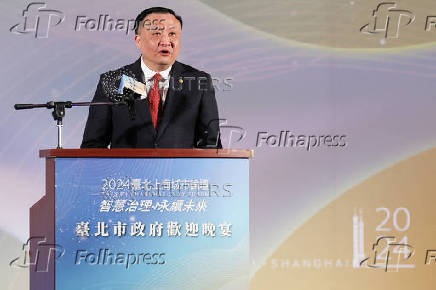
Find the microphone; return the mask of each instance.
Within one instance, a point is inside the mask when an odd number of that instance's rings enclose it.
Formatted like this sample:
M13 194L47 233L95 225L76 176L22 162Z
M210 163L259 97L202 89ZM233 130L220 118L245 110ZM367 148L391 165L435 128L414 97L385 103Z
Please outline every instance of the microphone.
M125 103L124 97L125 89L127 89L131 92L141 95L147 96L146 85L136 80L132 71L124 67L124 68L114 71L110 71L103 74L101 78L101 84L105 95L114 103Z
M146 86L145 84L138 81L133 78L123 74L121 78L121 79L118 91L119 95L124 93L123 89L125 88L130 90L140 95L148 96L147 95Z
M131 120L135 120L136 116L135 107L135 100L139 98L142 95L146 97L147 96L146 85L136 80L133 76L134 74L130 71L124 68L124 69L115 71L111 71L106 73L102 76L102 85L106 95L107 95L112 102L118 105L122 104L126 104L128 107L129 115Z
M121 78L120 83L118 90L118 94L121 95L122 100L127 104L130 118L131 120L135 120L136 116L135 105L135 99L139 99L141 95L147 96L146 85L138 81L133 78L123 74Z

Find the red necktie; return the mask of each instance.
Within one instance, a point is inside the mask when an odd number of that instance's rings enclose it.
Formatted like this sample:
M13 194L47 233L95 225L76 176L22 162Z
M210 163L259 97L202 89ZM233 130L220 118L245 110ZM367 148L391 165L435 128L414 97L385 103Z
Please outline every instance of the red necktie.
M154 84L149 94L149 102L150 110L154 127L156 128L157 127L158 117L160 98L161 98L159 90L159 82L162 77L159 73L157 73L153 76Z

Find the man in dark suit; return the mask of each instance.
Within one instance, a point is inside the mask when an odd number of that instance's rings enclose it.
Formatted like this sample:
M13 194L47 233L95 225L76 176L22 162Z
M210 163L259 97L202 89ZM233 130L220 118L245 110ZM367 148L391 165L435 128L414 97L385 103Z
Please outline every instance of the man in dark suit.
M173 10L161 7L154 7L142 11L137 17L135 23L135 42L142 55L137 61L113 72L108 72L101 75L94 97L93 102L107 102L111 100L111 96L107 87L112 75L119 75L128 72L137 80L146 84L147 95L136 98L130 107L123 105L113 105L91 106L83 137L81 148L138 148L221 148L219 129L218 111L212 81L210 75L194 68L176 61L180 51L180 41L182 25L182 18L175 14ZM118 86L119 77L115 83L108 86Z

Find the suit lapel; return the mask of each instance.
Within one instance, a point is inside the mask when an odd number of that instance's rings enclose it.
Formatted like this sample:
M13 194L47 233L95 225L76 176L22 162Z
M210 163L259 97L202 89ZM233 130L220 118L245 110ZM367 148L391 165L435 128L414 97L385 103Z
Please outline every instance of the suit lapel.
M179 98L181 90L181 85L178 80L182 77L183 70L184 71L183 67L180 63L176 61L173 65L170 74L170 82L165 101L165 105L164 105L162 117L158 126L158 130L156 139L158 140L162 136L170 121Z
M139 99L135 101L135 103L137 118L145 123L147 123L151 125L151 133L156 136L156 131L152 125L152 122L150 109L148 103L148 98L144 98L146 99ZM133 72L133 77L137 80L143 83L145 83L145 79L144 74L141 67L141 58L139 58L136 62L132 63L128 68L128 69L132 74Z
M141 58L138 59L138 60L133 63L129 65L128 70L133 73L133 75L137 81L144 82L144 76L143 72L141 68Z

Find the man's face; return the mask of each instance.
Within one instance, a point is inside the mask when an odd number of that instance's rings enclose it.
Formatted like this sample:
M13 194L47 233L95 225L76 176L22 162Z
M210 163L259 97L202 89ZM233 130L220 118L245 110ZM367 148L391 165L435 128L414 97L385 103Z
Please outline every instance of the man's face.
M174 63L180 52L181 27L180 23L173 15L164 13L152 13L145 18L139 25L138 33L135 37L135 42L138 48L141 52L144 63L151 69L155 71L161 71L166 69Z

